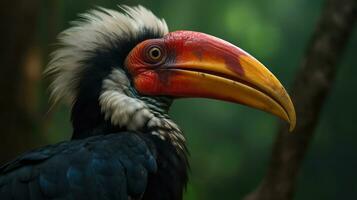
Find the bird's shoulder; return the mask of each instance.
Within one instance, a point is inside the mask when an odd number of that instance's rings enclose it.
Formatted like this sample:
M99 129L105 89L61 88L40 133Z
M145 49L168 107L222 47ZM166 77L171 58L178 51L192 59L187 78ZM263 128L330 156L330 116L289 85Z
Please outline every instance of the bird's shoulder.
M91 137L81 140L69 141L43 147L33 151L24 154L13 161L6 164L0 168L0 199L47 199L51 198L68 199L128 199L128 195L135 198L139 197L144 193L146 186L148 173L157 171L157 164L149 144L145 139L138 134L126 132Z

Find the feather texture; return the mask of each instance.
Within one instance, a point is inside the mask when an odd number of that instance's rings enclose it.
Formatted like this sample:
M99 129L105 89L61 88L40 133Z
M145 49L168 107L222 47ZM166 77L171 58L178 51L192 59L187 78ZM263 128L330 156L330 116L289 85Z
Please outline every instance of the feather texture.
M34 199L38 200L45 199L119 199L126 200L130 197L136 198L142 196L145 191L149 173L155 173L157 169L156 159L152 153L148 146L140 136L128 132L126 133L114 134L90 137L84 140L76 140L42 148L38 150L30 152L7 164L0 169L0 199Z
M53 76L54 80L51 85L51 98L56 103L61 99L65 99L70 102L73 103L77 95L81 73L86 69L85 61L90 58L99 51L109 51L117 45L120 40L134 39L141 36L142 32L148 31L156 35L162 36L168 33L168 28L165 21L156 17L152 12L141 6L134 7L122 6L123 13L113 10L102 8L100 7L85 14L80 15L82 19L78 21L72 22L73 27L66 30L59 35L59 42L60 48L52 54L52 58L45 72L48 76Z

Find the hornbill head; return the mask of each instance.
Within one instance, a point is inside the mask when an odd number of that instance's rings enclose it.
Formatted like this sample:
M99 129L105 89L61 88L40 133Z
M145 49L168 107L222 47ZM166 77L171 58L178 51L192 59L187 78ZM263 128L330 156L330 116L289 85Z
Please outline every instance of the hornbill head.
M239 103L271 113L289 122L291 131L295 125L295 111L289 96L280 82L267 68L251 55L230 43L210 35L198 32L188 31L181 31L169 32L165 21L154 16L151 12L140 6L136 7L129 7L123 6L124 13L101 8L82 15L83 20L74 22L74 26L62 33L59 37L62 47L53 54L53 58L46 73L54 75L52 87L53 97L57 100L63 97L67 98L73 103L72 116L75 133L90 131L104 122L109 122L110 126L138 131L159 123L159 119L167 117L167 111L173 99L189 97L210 98Z

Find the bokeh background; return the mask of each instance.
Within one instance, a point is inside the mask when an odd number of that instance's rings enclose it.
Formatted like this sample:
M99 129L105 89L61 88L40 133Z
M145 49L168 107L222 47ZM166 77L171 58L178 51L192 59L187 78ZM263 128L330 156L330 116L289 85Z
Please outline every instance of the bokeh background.
M324 0L269 0L222 0L218 1L208 0L125 0L41 0L36 11L35 33L23 64L25 81L22 98L31 119L31 137L36 139L36 146L69 139L71 132L69 107L63 104L55 107L49 105L47 88L49 80L43 80L41 73L49 59L48 55L54 48L56 34L70 26L69 22L77 19L77 15L97 6L117 9L116 4L136 5L141 4L150 9L157 15L165 19L171 31L183 29L204 32L225 39L249 52L265 64L281 81L288 89L294 79L298 67L302 61L304 51L313 31L323 5ZM266 171L270 156L272 146L278 126L277 119L268 114L238 105L205 99L188 99L175 102L170 114L185 132L191 154L191 175L185 198L187 200L239 199L256 188ZM297 183L296 200L322 199L326 200L343 199L357 199L357 135L356 126L357 78L357 33L354 31L338 73L336 82L322 112L319 124L305 160ZM2 23L2 28L6 28L6 24ZM6 94L2 93L2 98L6 98Z

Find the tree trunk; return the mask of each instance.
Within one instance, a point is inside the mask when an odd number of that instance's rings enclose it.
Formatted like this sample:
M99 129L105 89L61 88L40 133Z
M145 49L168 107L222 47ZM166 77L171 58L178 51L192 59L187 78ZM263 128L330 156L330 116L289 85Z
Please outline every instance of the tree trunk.
M292 89L292 99L296 106L297 118L297 125L294 133L289 133L286 125L281 125L273 150L271 162L266 176L261 183L257 190L248 195L245 200L288 200L293 198L294 191L297 177L301 164L318 122L320 112L324 102L332 87L338 66L349 38L353 30L357 14L357 0L327 0L326 4L305 54L302 64Z
M1 17L0 17L2 29L0 32L1 43L0 58L0 89L1 93L0 98L0 121L2 122L0 128L0 138L1 142L0 149L0 163L10 159L19 153L36 145L38 141L34 138L35 127L27 107L27 100L24 90L25 78L25 61L29 48L33 41L33 38L36 28L39 3L37 0L20 0L16 1L5 1L0 8Z

